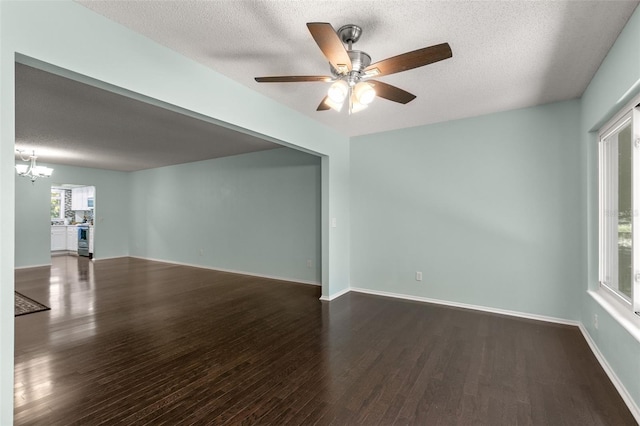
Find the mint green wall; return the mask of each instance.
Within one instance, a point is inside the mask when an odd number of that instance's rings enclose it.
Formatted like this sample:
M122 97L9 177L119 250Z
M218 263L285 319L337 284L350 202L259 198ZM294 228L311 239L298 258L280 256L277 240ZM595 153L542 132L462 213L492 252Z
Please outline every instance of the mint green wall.
M296 150L283 148L274 150L130 173L56 165L52 179L40 179L33 184L27 179L16 179L15 258L16 268L50 264L50 188L52 182L91 185L96 187L95 232L94 254L96 259L129 255L245 272L315 283L321 283L320 176L320 158ZM307 260L312 260L312 268L307 267Z
M25 178L15 179L15 267L51 265L51 254L50 197L51 181L41 179L32 184L30 180Z
M29 179L19 178L15 179L15 263L16 267L36 266L50 264L50 190L52 182L58 184L79 184L95 186L96 192L94 255L96 259L124 256L129 255L129 228L128 221L130 209L129 182L129 173L87 168L57 165L51 164L54 173L51 179L39 179L33 185Z
M596 133L599 128L635 96L640 92L640 7L634 13L605 59L583 95L581 102L581 120L580 133L582 146L584 217L585 266L582 270L582 283L579 295L581 302L581 322L638 407L640 407L640 344L587 293L586 289L597 290L598 286L598 184L597 159L598 155ZM595 329L592 321L597 313L600 327Z
M130 240L131 254L137 256L315 283L320 283L321 240L320 235L320 158L287 148L272 150L131 173L131 205ZM312 260L312 268L307 267L307 260Z
M578 310L575 298L582 251L579 240L580 220L579 141L577 135L579 115L578 100L354 138L351 143L352 223L351 286L566 319L577 319ZM415 281L415 271L423 271L423 282Z
M12 424L13 386L13 319L12 315L14 252L14 112L14 61L17 53L165 102L201 115L219 120L280 142L284 145L296 147L321 155L322 203L322 294L327 297L349 287L349 139L325 126L154 42L71 1L1 1L0 6L0 168L1 181L0 188L4 211L0 225L0 310L3 316L0 327L0 424ZM334 216L339 226L329 229L328 224Z

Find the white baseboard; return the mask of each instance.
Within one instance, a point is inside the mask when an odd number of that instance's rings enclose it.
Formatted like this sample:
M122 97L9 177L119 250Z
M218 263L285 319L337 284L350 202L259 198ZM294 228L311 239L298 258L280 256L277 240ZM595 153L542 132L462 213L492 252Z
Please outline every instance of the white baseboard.
M32 265L16 267L14 267L15 270L24 269L34 268L45 267L49 267L53 264L49 263L48 264Z
M91 260L96 261L108 260L115 259L120 259L130 257L126 255L122 255L124 256L119 256L101 257L97 257L93 256Z
M581 324L577 321L541 315L534 314L489 307L462 303L430 298L374 290L352 287L349 289L356 292L401 299L436 304L441 305L468 309L511 316L548 322L574 326Z
M343 290L328 296L323 296L318 300L325 301L330 301L334 300L339 297L347 293L351 290L351 288L347 288Z
M593 353L620 395L636 420L640 425L640 409L614 371L608 363L603 355L583 324L579 324L579 328Z
M51 254L52 257L60 256L77 255L77 250L73 251L74 250L60 250L58 251L52 251Z
M180 262L137 256L130 255L129 257L146 260L171 264L191 267L216 271L257 277L261 278L270 279L308 285L320 286L322 284L314 281L298 280L288 278L255 273L228 269L218 268L202 265Z

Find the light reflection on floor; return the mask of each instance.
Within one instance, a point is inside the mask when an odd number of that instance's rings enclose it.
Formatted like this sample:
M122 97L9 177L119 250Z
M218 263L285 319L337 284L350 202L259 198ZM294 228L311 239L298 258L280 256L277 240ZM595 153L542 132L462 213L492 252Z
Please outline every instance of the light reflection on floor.
M49 356L45 354L36 358L16 364L14 380L15 380L15 399L14 403L16 407L35 401L51 393L53 388L52 375Z
M16 290L50 307L50 310L24 316L16 318L16 333L29 333L31 325L35 320L29 316L38 315L47 317L50 331L46 336L50 343L69 343L95 336L96 332L96 326L93 317L95 310L97 286L94 277L94 262L88 258L74 255L52 256L52 264L50 268L45 267L20 270L15 274L25 274L29 278L15 281L21 283ZM67 320L74 317L86 317L81 327L71 331L67 330L64 334L57 332L56 323L65 319Z
M95 311L95 284L93 270L94 266L93 262L86 257L72 256L56 256L52 257L52 261L51 274L49 280L49 299L52 319L58 318L68 315L86 315Z

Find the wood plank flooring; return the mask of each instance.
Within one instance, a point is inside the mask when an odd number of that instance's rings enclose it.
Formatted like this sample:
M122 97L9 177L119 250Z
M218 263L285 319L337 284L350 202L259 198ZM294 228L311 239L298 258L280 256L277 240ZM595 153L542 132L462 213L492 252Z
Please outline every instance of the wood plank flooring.
M128 258L92 262L85 258L64 256L53 258L53 266L16 271L16 290L51 307L50 311L16 317L15 374L15 425L132 425L247 424L276 425L635 425L634 419L576 328L465 310L352 293L328 303L319 301L319 287Z

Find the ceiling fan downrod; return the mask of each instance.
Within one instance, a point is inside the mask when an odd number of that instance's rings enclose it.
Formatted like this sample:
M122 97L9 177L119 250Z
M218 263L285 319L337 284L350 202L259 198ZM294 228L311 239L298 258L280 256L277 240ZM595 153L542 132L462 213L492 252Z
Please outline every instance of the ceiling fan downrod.
M348 45L348 50L351 50L352 44L358 41L362 33L362 28L354 24L349 24L343 26L338 29L337 33L340 38L342 42Z
M335 78L344 78L352 88L361 79L365 68L371 64L371 57L365 52L352 49L353 44L357 42L362 34L362 28L354 24L349 24L343 26L338 29L337 34L342 42L348 46L347 53L351 61L352 69L348 73L340 72L343 70L336 70L331 67L331 71Z

